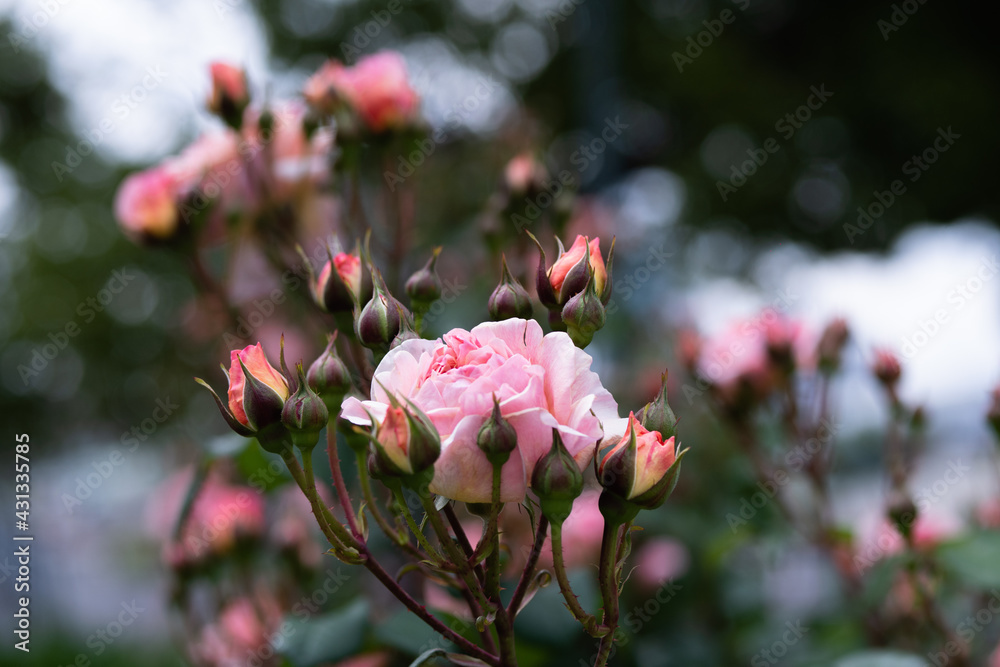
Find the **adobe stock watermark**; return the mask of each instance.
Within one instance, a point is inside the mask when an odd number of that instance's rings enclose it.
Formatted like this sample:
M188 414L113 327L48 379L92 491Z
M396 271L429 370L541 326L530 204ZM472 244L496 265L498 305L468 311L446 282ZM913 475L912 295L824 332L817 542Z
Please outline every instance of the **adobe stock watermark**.
M156 406L150 415L138 424L132 426L130 430L123 432L120 438L121 449L115 448L103 459L91 462L87 474L75 477L76 485L72 494L63 493L60 499L68 513L72 515L76 507L81 505L114 474L117 469L124 465L128 455L133 453L159 429L160 425L166 422L180 406L172 402L169 397L155 400Z
M555 30L557 25L565 21L570 18L577 8L584 4L585 0L561 0L554 9L547 9L545 13L545 18L551 29Z
M501 84L490 75L479 77L473 92L445 114L445 123L428 136L413 142L415 148L406 155L399 155L395 171L386 170L382 175L391 193L416 171L435 152L438 145L446 141L449 135L460 127L464 119L477 110L485 102L489 100Z
M646 284L651 280L653 275L667 266L668 260L677 254L677 249L665 250L666 242L649 246L645 260L627 274L615 276L613 280L612 295L606 308L606 315L610 316L618 312L621 303L628 302Z
M628 644L632 636L638 634L684 587L671 579L662 584L653 595L649 596L641 605L636 605L623 616L619 625L615 631L614 640L608 657L609 661L614 657L618 649ZM596 664L600 648L600 642L596 642L593 655L586 659L580 659L578 663L579 667L589 667Z
M929 344L949 321L954 313L962 310L1000 270L1000 265L996 255L990 257L984 257L974 274L955 285L946 295L946 301L954 307L937 308L930 317L918 321L919 330L908 336L903 336L900 347L901 356L907 359L913 358L918 352Z
M951 489L962 481L971 468L957 460L950 460L943 474L931 484L920 488L914 495L913 501L917 511L905 514L898 519L904 527L912 527L919 516L942 501ZM901 537L897 528L889 524L881 527L876 538L870 541L865 548L854 556L853 563L859 576L881 559L899 549Z
M723 33L726 25L732 24L736 18L736 14L732 9L726 8L721 11L716 19L707 19L702 22L705 29L687 38L687 45L683 53L675 50L671 56L677 68L679 73L683 73L685 66L690 65L703 54L705 49L709 48ZM744 11L750 6L750 0L733 0L740 11Z
M351 31L349 40L341 41L340 48L343 60L348 65L353 64L364 51L381 33L404 8L404 4L411 0L390 0L383 8L370 11L371 19L357 26Z
M127 268L115 269L104 287L93 296L86 298L77 305L75 312L82 320L82 325L72 318L61 329L49 333L47 337L50 342L33 348L31 357L27 364L18 364L17 370L25 387L29 386L31 380L39 376L60 353L68 347L70 340L81 333L84 325L90 324L114 300L115 296L121 293L136 276L129 274Z
M84 162L85 158L92 154L120 125L148 96L150 92L156 89L169 74L159 65L146 68L146 74L137 85L115 99L111 106L111 114L102 118L96 127L84 132L75 146L66 145L65 162L52 161L50 165L58 181L62 182L65 176L71 173Z
M510 218L518 234L529 227L540 218L544 211L555 202L564 189L573 186L577 178L570 170L562 169L553 180L543 182L539 192L524 206L524 215L515 212ZM582 174L631 126L621 120L620 115L616 115L614 118L606 117L599 135L580 145L569 155L569 162L575 168L577 176Z
M895 179L886 191L873 191L874 200L867 207L859 206L856 224L844 223L843 228L849 242L853 245L856 237L863 235L903 195L907 192L907 187L902 179ZM909 182L916 182L955 142L961 135L954 132L949 124L947 129L939 127L937 131L938 135L931 144L918 155L914 155L901 166L902 174L910 176Z
M914 15L927 0L905 0L901 4L891 4L892 11L889 16L888 20L884 19L879 19L876 24L882 36L884 41L888 41L891 34L899 30L908 21L910 16Z
M728 181L716 180L716 187L723 202L727 201L730 195L737 192L758 170L766 164L770 156L778 152L782 145L773 135L764 141L761 148L751 148L746 151L748 159L738 165L732 164ZM785 142L792 138L834 94L826 89L824 84L810 86L810 94L803 103L791 112L785 114L774 123L774 128Z
M100 656L123 635L126 629L133 625L145 608L138 605L134 598L131 602L124 602L120 605L122 609L115 618L89 635L85 643L91 652L80 652L64 667L90 667L93 663L92 659Z
M815 435L786 453L784 460L785 468L778 468L769 478L757 482L758 491L754 492L750 497L742 497L738 511L726 513L726 519L731 531L735 534L744 526L755 518L758 512L769 503L792 478L788 471L797 472L803 469L833 441L840 427L828 419L822 419Z
M786 629L779 639L775 640L772 644L762 649L752 657L750 663L752 667L765 667L779 663L788 653L791 647L795 646L809 631L808 626L803 625L800 619L793 622L789 621L784 624Z
M20 16L20 25L18 29L8 33L7 38L15 54L20 53L21 49L49 24L52 19L58 14L62 7L68 4L72 0L39 0L31 11Z
M974 615L967 616L955 626L954 635L957 639L949 641L942 647L943 651L931 651L926 654L933 666L942 667L950 663L951 659L960 655L966 655L974 637L989 626L1000 612L1000 590L992 589L986 605L978 610Z

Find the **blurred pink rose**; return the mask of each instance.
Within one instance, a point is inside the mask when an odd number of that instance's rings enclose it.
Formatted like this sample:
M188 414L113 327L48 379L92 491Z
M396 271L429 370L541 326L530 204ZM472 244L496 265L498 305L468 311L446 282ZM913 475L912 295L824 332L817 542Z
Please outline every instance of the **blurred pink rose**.
M562 525L563 556L567 568L592 566L598 563L603 535L604 519L599 509L598 503L601 491L597 489L587 489L574 501L571 513ZM552 565L551 537L546 540L539 558L540 568L546 568Z
M534 464L551 448L553 427L558 429L567 448L582 468L592 460L595 443L603 438L602 421L617 420L617 404L590 368L592 357L575 347L566 333L557 332L544 335L537 322L513 319L500 322L480 324L469 332L456 328L437 341L409 340L387 354L375 371L371 400L363 402L352 396L345 402L342 415L354 424L370 426L372 417L381 423L388 409L387 392L411 400L428 415L442 438L442 453L436 464L431 490L446 497L467 502L489 502L491 495L491 465L476 444L478 430L492 410L494 393L499 400L503 416L512 424L518 435L518 456L512 456L502 471L501 500L516 503L524 498Z
M687 570L689 559L688 551L683 544L673 539L660 537L652 539L642 544L636 555L634 579L641 587L647 590L657 589L670 580L682 576Z
M258 181L266 181L271 199L284 202L312 192L310 186L324 181L329 176L329 154L333 145L333 134L330 128L317 128L310 137L306 136L305 122L307 110L302 102L278 102L266 110L270 117L270 129L261 129L262 111L255 109L248 110L244 124L240 152L252 165Z
M163 166L170 171L181 185L181 195L197 194L212 200L221 202L224 207L235 206L242 203L246 190L242 173L242 165L238 151L239 141L238 135L229 129L201 135L193 142L182 150L178 156L166 159Z
M170 566L180 566L200 561L208 556L228 553L241 537L263 535L265 522L265 510L263 498L257 491L248 487L230 485L220 478L219 474L210 471L199 490L179 538L174 540L175 527L193 479L193 469L187 469L168 479L153 495L148 510L148 519L151 530L164 542L163 557Z
M308 81L304 90L305 99L315 108L324 113L333 113L343 100L355 111L369 129L376 133L411 125L417 118L419 97L410 85L404 62L398 53L386 51L362 58L354 67L347 67L336 61L328 61Z
M170 238L177 229L179 218L177 202L178 180L172 172L161 165L150 169L129 175L121 184L116 194L114 206L115 215L122 229L137 240L146 237L161 239Z
M766 393L772 386L780 369L775 367L774 360L786 354L797 368L811 368L815 366L815 341L801 322L789 319L772 309L766 309L755 317L736 321L720 334L700 341L697 370L700 375L713 383L722 394L732 397L743 385L760 394Z

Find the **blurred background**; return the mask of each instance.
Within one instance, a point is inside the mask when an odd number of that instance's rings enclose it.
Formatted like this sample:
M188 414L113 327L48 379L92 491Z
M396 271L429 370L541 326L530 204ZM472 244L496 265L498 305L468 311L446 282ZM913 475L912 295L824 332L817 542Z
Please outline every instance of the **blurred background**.
M124 175L176 153L215 121L204 110L210 60L225 59L246 66L256 99L292 98L327 57L348 61L388 48L402 53L428 123L444 135L418 176L416 245L406 269L417 269L432 246L444 245L439 272L458 287L448 308L429 325L437 333L486 320L486 300L500 273L483 269L484 211L509 159L522 150L536 150L553 174L569 171L586 203L583 228L617 239L615 269L617 310L587 351L625 413L650 400L664 366L681 379L673 333L686 326L711 334L770 305L818 330L834 315L847 318L852 335L831 396L838 433L836 516L859 533L873 528L884 489L878 444L888 414L868 369L875 345L894 350L904 364L900 395L926 409L927 443L913 480L933 482L944 463L958 458L972 470L932 504L942 522L960 523L998 491L991 440L983 418L1000 373L998 188L991 181L999 138L1000 56L992 25L975 4L684 0L510 0L400 1L389 15L386 2L212 0L208 2L5 0L0 5L0 417L10 447L17 432L31 434L34 649L29 659L12 650L12 549L1 549L3 664L185 665L169 615L156 516L164 482L204 456L238 451L207 395L194 387L193 374L222 383L217 367L231 346L200 336L191 305L197 290L177 255L132 244L112 218L113 194ZM750 533L734 533L724 519L754 482L740 460L721 444L712 463L692 463L678 494L647 526L674 541L679 591L612 664L673 665L746 664L786 623L842 604L825 574L770 512ZM680 379L670 395L687 443L696 449L725 438L700 398L684 393ZM536 613L526 639L540 657L555 648L583 658L593 650L574 628ZM819 623L812 631L814 665L859 643L843 625ZM143 609L117 638L94 639L122 614L123 604ZM356 636L368 647L390 644L403 660L410 650L364 627ZM253 470L262 455L240 450L239 470ZM13 503L13 471L0 475L5 502ZM0 540L9 545L14 519L0 522ZM980 638L995 644L996 627Z

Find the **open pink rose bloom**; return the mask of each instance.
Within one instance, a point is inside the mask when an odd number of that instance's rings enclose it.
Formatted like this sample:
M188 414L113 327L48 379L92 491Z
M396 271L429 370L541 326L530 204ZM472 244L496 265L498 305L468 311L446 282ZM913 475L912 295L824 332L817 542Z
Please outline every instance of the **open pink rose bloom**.
M367 425L384 418L389 404L387 391L401 400L408 399L427 414L441 436L442 448L430 490L445 497L466 502L489 502L491 494L491 465L476 443L477 432L492 410L494 394L500 401L502 416L512 424L518 435L518 448L502 469L501 500L518 502L524 498L535 462L552 446L552 428L558 429L566 446L582 469L590 462L596 443L604 437L603 423L618 423L617 403L590 369L592 358L574 345L564 332L544 334L537 322L513 319L481 324L469 331L455 329L438 340L409 340L387 354L375 371L371 400L347 399L342 415L354 424Z

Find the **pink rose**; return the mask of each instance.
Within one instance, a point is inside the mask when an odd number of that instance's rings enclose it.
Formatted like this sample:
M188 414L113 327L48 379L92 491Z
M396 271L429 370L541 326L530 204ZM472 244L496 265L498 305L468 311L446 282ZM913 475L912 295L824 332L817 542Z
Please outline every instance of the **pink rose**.
M362 58L354 67L346 67L335 61L326 62L317 73L309 79L304 90L305 99L316 109L325 113L333 113L343 100L354 110L371 131L377 132L404 127L413 123L417 117L419 97L410 85L404 63L399 54L392 52L381 52Z
M177 229L179 218L177 203L178 181L171 171L162 167L155 167L148 170L132 174L123 181L116 194L114 206L116 217L123 230L135 238L150 237L165 239L171 237Z
M509 191L516 194L525 194L536 184L544 180L547 175L546 169L535 157L531 152L518 154L507 163L504 172L504 180Z
M500 402L501 412L518 433L517 451L502 469L501 497L506 503L523 500L534 465L552 446L552 428L558 429L567 448L582 468L591 461L596 443L603 438L602 421L617 420L617 404L590 367L592 358L574 346L567 334L559 332L543 335L537 322L511 319L500 322L480 324L469 332L456 328L437 341L410 339L388 353L376 370L372 387L372 400L362 402L353 396L345 401L342 415L353 423L370 427L372 418L384 421L389 405L387 392L414 402L429 418L441 436L441 451L430 490L446 497L467 502L490 502L492 466L475 442L480 427L492 411L494 394Z

